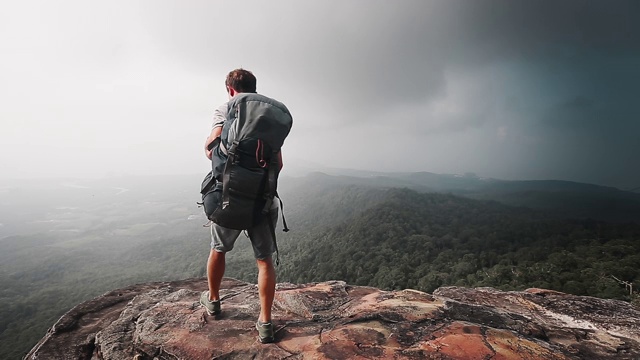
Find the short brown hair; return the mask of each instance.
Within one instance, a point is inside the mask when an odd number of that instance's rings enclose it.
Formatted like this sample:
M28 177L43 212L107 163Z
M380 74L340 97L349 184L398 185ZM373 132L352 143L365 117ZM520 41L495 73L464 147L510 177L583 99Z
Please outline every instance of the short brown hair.
M243 93L255 93L257 80L253 73L244 69L240 68L231 71L227 76L225 81L225 85L234 89L238 92Z

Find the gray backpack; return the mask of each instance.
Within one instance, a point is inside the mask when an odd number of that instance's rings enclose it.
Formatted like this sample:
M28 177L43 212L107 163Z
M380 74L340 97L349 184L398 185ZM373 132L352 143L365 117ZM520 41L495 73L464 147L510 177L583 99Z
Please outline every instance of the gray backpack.
M223 127L219 142L214 143L212 158L212 171L204 180L202 186L203 202L208 218L215 223L226 228L242 230L249 229L264 220L268 216L277 192L277 183L280 166L280 150L292 126L293 119L286 106L275 100L256 93L240 93L230 100L228 108L227 119Z

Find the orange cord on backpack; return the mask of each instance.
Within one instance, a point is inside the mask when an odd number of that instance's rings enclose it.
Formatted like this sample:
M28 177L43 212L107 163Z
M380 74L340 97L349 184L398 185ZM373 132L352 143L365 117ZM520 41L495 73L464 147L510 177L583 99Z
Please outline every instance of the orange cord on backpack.
M261 139L258 139L258 142L256 150L256 161L261 168L265 168L269 167L267 162L264 158L264 146Z

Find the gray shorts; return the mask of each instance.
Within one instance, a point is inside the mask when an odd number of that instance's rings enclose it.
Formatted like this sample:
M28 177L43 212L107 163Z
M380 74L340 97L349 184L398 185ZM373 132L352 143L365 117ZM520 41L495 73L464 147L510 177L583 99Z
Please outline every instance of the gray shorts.
M261 260L267 259L275 252L274 241L270 226L266 219L251 229L246 229L253 248L255 258ZM232 250L237 239L242 231L223 227L212 222L210 229L211 229L211 247L214 251L225 253ZM274 201L274 205L271 210L271 219L274 229L277 225L279 209L277 204L278 200L277 197Z

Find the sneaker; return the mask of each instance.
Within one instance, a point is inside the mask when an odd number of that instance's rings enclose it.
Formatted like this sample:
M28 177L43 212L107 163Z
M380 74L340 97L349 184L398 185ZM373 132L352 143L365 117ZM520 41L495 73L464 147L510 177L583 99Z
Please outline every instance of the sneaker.
M261 343L270 343L274 342L274 332L272 322L264 323L257 321L256 324L256 330L257 328L259 334L258 339L259 339Z
M209 315L216 315L220 313L221 311L221 307L220 300L214 301L210 301L209 298L209 291L204 291L201 295L200 299L200 303L204 306L206 310Z

